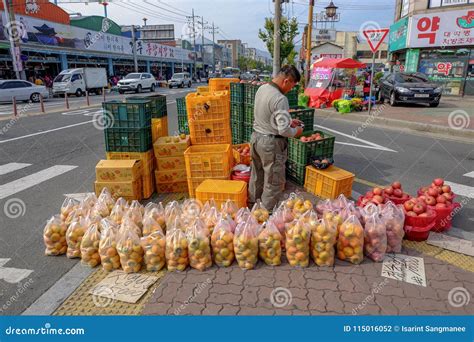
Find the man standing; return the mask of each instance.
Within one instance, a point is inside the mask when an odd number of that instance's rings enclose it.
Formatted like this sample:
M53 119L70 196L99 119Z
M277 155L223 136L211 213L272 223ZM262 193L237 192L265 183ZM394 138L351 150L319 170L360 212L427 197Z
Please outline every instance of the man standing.
M251 149L252 165L249 189L249 203L255 203L259 198L266 209L272 210L278 201L278 197L284 189L286 180L285 173L287 157L288 137L297 137L303 133L302 121L290 118L288 98L284 95L299 83L301 76L295 66L285 65L270 83L262 86L258 89L255 99L253 133L251 139Z

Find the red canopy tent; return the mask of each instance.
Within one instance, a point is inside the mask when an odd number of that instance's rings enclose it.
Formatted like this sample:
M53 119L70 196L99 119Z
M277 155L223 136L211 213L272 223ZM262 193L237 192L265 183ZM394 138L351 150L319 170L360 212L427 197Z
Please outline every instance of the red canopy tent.
M318 108L325 106L330 107L333 101L342 97L344 89L340 88L334 89L330 89L329 90L330 86L327 87L309 87L305 89L305 94L310 97L309 106ZM333 58L323 58L316 61L312 66L312 71L316 68L335 69L356 69L365 68L366 64L354 60L350 58L337 59ZM312 82L310 80L310 86Z

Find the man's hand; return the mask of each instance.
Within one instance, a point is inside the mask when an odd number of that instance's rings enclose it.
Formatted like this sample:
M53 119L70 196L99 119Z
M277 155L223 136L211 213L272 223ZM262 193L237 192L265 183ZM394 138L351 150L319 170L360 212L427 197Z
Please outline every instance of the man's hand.
M303 124L304 123L300 120L296 119L292 119L291 125L289 125L293 128L297 127L298 126L302 126Z
M304 127L300 126L295 127L297 128L297 131L294 137L297 138L301 136L303 132L303 128Z

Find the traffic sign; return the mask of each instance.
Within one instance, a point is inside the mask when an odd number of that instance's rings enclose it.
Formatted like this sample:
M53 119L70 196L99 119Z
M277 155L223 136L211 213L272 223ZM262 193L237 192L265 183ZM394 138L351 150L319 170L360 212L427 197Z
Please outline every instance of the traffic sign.
M366 38L373 53L377 52L380 46L387 36L389 32L389 29L373 29L369 30L364 30L363 33Z

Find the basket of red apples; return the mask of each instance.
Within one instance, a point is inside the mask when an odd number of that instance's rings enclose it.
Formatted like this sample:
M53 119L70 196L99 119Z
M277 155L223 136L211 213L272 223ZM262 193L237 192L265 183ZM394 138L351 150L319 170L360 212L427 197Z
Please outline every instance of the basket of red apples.
M435 210L428 206L423 198L412 198L404 203L403 205L405 212L405 227L404 227L407 239L417 241L422 241L428 238L430 230L434 227L437 214Z
M412 197L403 191L401 183L397 181L392 183L392 184L384 189L376 187L369 191L363 196L358 199L357 205L361 207L365 207L368 203L373 203L377 205L383 204L392 201L395 205L403 204Z

